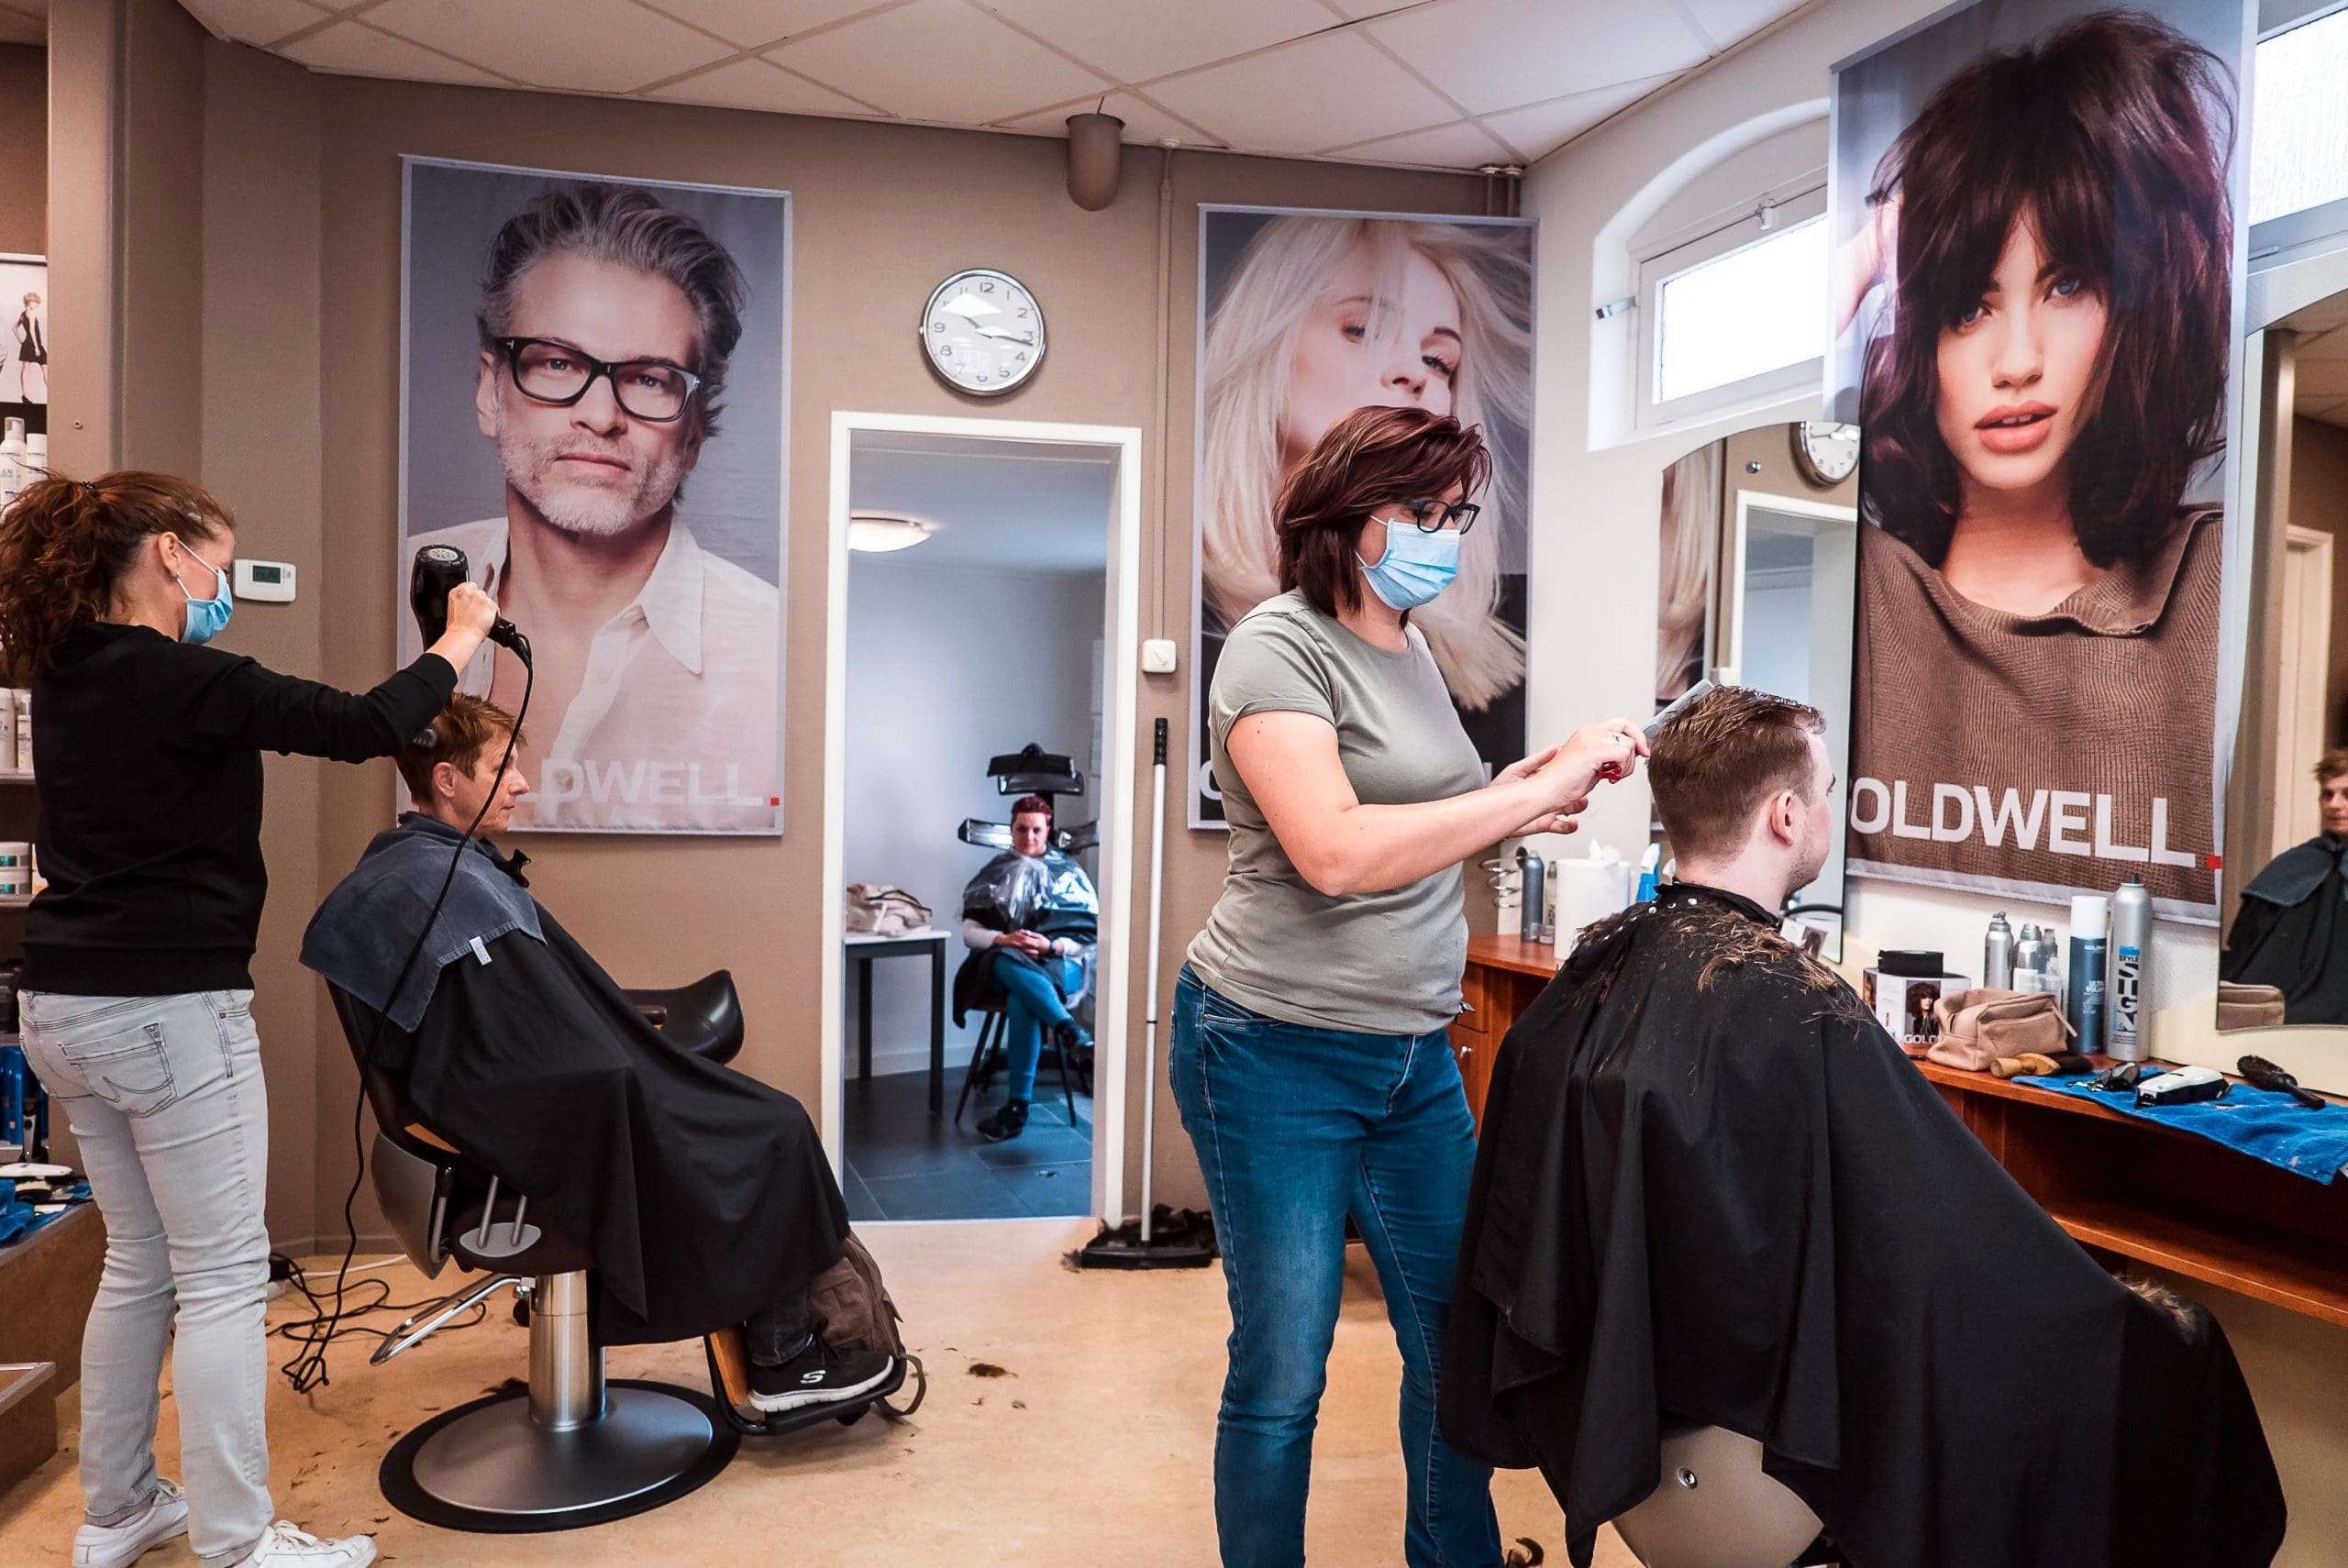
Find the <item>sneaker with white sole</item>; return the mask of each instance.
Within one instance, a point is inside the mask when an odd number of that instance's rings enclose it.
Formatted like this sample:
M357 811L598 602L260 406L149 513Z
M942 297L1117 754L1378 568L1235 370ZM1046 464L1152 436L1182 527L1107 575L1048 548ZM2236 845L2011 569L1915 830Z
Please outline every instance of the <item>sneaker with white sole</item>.
M236 1568L367 1568L378 1555L372 1539L365 1534L327 1540L302 1530L283 1519L271 1525L252 1551L236 1564Z
M897 1365L896 1359L882 1353L833 1349L820 1342L781 1366L752 1366L752 1407L770 1416L810 1407L848 1401L869 1393L885 1381Z
M140 1509L110 1525L83 1524L76 1532L72 1560L73 1568L124 1568L153 1547L187 1531L189 1509L181 1488L170 1480L159 1480L156 1489Z

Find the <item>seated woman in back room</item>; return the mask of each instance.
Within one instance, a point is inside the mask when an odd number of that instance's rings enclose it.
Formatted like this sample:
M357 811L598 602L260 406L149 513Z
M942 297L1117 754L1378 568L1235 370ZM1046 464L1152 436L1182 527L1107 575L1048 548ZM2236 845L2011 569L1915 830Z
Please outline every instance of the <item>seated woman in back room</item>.
M1086 961L1097 939L1098 898L1090 878L1079 863L1050 845L1055 814L1048 800L1030 794L1013 803L1012 822L1013 847L987 863L964 889L963 936L972 954L956 975L954 1002L958 1025L969 1010L1001 1005L1007 1012L1008 1094L1003 1107L978 1124L981 1134L995 1143L1017 1137L1024 1129L1046 1029L1066 1065L1091 1050L1092 1039L1069 1010L1069 1000L1082 994Z

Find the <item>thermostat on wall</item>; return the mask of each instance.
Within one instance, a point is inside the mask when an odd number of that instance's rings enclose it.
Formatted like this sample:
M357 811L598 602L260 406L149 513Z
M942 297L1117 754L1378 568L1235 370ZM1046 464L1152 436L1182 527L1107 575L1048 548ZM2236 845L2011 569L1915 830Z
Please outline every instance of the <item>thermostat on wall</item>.
M295 567L290 563L258 561L239 558L234 562L233 587L237 598L259 602L291 602L295 597Z

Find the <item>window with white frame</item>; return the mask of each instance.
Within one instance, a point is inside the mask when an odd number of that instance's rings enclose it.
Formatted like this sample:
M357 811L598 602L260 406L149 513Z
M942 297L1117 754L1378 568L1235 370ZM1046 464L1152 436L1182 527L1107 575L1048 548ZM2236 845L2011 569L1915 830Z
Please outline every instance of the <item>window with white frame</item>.
M1643 257L1639 271L1640 370L1636 425L1652 427L1774 400L1817 383L1826 342L1829 256L1823 186L1813 185Z
M2256 48L2248 143L2249 176L2248 210L2254 259L2348 231L2348 9L2339 9L2265 39Z

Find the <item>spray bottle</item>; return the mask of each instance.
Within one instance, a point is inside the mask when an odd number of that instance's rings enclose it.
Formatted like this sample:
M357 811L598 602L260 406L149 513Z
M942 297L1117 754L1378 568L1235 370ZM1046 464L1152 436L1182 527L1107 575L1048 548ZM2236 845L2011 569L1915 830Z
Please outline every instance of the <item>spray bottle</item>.
M24 419L12 417L5 420L5 437L0 437L0 510L6 510L29 481L29 447L26 438Z
M1642 857L1634 903L1653 902L1659 884L1660 844L1650 843Z
M2112 902L2112 975L2109 1009L2108 1054L2117 1060L2137 1062L2148 1059L2149 1046L2146 1012L2149 1003L2150 897L2140 877L2132 874L2115 893Z
M2003 911L1993 914L1986 933L1982 985L1988 989L2014 990L2015 952L2014 934Z
M2103 1042L2106 1032L2108 944L2111 900L2104 895L2082 894L2072 898L2066 1012L2079 1045L2091 1049Z
M1516 853L1521 879L1521 894L1519 934L1522 941L1533 943L1540 940L1545 903L1545 864L1544 860L1522 845Z

